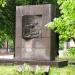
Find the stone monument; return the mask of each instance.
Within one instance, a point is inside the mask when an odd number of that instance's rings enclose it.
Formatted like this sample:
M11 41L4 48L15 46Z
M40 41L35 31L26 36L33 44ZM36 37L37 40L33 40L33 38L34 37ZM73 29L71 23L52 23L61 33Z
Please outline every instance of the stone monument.
M58 39L57 41L58 36L54 31L49 29L44 26L51 21L52 21L52 20L55 16L56 10L55 6L54 6L50 4L45 4L43 5L34 5L18 6L16 8L16 31L15 46L15 58L24 58L26 60L33 60L40 61L38 60L45 61L55 60L56 55L57 57L58 51Z

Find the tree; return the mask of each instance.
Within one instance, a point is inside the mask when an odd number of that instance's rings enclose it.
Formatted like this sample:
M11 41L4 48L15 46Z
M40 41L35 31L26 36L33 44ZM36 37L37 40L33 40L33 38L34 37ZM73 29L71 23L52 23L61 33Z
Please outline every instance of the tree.
M53 18L55 19L51 22L47 24L49 28L54 30L54 31L59 33L60 35L60 39L61 41L65 41L70 38L75 38L75 0L58 0L57 4L58 2L58 5L60 5L59 9L60 9L61 16L57 17L59 18Z
M15 6L16 8L15 1L13 0L7 0L5 6L3 7L4 6L0 6L0 46L2 46L2 45L6 39L7 41L11 39L14 40L14 34L15 30L14 32L15 26L15 13L16 9Z
M35 5L47 3L53 4L57 4L57 0L16 0L17 5Z
M0 7L4 7L6 3L6 1L4 0L0 0Z
M15 20L16 10L16 6L23 5L31 5L38 4L42 4L46 2L47 3L51 3L56 4L56 1L58 0L0 0L0 46L2 46L2 44L3 44L5 40L10 40L11 38L14 42L15 38Z

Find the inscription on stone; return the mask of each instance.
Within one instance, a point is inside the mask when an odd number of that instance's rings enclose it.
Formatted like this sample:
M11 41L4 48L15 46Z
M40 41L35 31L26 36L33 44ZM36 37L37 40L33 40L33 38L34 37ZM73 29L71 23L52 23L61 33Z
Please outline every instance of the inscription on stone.
M30 15L25 15L24 17L23 15L22 21L23 25L22 23L22 35L25 40L26 40L39 37L40 32L39 32L41 27L40 27L38 22L36 16Z

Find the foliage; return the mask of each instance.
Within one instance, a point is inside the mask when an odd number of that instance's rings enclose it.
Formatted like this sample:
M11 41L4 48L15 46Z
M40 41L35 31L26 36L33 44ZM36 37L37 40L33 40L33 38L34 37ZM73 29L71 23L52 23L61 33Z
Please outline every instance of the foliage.
M42 67L36 66L36 70L35 68L34 73L31 67L27 64L22 65L18 66L18 68L16 72L17 75L44 75L44 68Z
M57 18L54 18L53 22L48 23L48 26L49 28L54 30L54 31L59 33L60 35L60 40L63 41L67 40L69 38L74 37L75 39L75 0L58 0L58 2L57 2L60 6L59 10L60 9L61 16Z
M43 70L44 68L42 69L42 68L39 68L39 67L36 69L36 71L32 72L30 71L30 66L29 65L24 66L24 70L20 71L17 70L18 66L10 66L10 65L8 65L6 66L6 65L4 66L4 65L0 65L0 75L46 75L44 74L44 70ZM50 67L49 75L75 75L75 66L74 65L68 65L69 66L63 67L63 68ZM21 65L20 65L21 66ZM22 67L21 68L22 68ZM42 70L43 70L43 71Z
M39 67L39 66L36 68L34 72L32 72L32 69L29 65L25 64L24 65L14 66L9 66L11 65L7 66L0 66L0 75L44 75L44 68L43 67Z
M6 3L6 0L0 0L0 7L4 7Z
M5 34L7 33L4 33L4 32L0 30L0 48L2 48L3 44L5 42L5 38L6 39L9 37Z
M74 56L70 56L64 55L60 57L57 57L56 60L58 61L67 60L69 62L67 63L71 63L75 62L75 57Z
M70 47L72 48L68 48L64 53L64 56L67 56L70 57L68 56L73 57L75 56L75 47Z
M34 5L47 3L56 4L56 1L58 0L16 0L17 5Z
M3 43L6 39L7 40L13 39L14 41L14 36L15 30L14 32L15 26L15 10L16 12L15 5L16 7L14 0L6 0L6 3L4 7L0 7L0 45L1 47Z
M64 49L64 45L63 42L59 41L59 50L63 50Z
M71 47L73 48L69 48L68 50L70 54L71 55L75 56L75 47Z
M9 49L13 49L14 46L13 42L14 44L13 40L10 39L8 42Z
M55 59L58 60L68 60L68 62L75 62L75 47L70 47L72 48L68 48L68 49L63 51L63 56L60 56Z
M16 10L16 6L23 5L29 5L33 4L31 5L36 4L43 4L43 2L54 3L55 5L57 0L0 0L0 46L2 47L3 42L6 40L8 40L8 41L12 39L14 42L15 38L15 20Z

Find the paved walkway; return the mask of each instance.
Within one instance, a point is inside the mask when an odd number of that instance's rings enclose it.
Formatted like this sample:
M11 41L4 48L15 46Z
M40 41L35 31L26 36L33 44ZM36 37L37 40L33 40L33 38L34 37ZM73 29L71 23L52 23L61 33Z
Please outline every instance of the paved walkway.
M14 55L0 55L0 59L13 59L14 57Z

